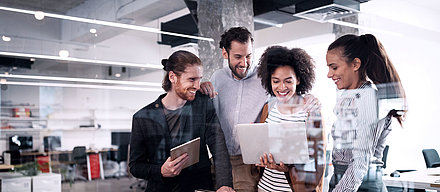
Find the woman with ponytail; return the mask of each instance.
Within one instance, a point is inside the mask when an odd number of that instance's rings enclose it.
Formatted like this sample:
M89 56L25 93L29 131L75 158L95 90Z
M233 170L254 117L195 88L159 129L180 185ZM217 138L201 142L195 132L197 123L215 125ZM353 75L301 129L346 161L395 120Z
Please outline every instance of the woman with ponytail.
M388 191L382 181L381 159L387 135L391 130L390 126L392 117L396 118L400 124L406 108L390 109L388 115L379 118L378 111L378 99L398 99L405 107L405 94L396 70L388 57L382 44L371 34L359 35L344 35L333 42L328 48L326 58L329 71L327 76L333 80L338 89L337 100L334 110L337 119L333 125L331 133L334 141L332 155L332 161L334 168L334 174L330 182L330 191Z

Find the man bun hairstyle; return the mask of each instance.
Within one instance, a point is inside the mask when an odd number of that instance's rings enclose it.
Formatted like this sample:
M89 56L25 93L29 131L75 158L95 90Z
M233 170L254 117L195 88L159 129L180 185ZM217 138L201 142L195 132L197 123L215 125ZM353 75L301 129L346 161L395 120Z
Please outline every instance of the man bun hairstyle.
M161 62L162 66L163 64L163 69L166 73L163 80L162 84L162 88L167 92L171 90L172 86L172 84L170 80L169 79L169 72L172 71L178 76L180 76L185 70L187 66L191 65L202 65L201 61L197 56L190 52L182 50L180 50L175 52L167 59L162 59Z

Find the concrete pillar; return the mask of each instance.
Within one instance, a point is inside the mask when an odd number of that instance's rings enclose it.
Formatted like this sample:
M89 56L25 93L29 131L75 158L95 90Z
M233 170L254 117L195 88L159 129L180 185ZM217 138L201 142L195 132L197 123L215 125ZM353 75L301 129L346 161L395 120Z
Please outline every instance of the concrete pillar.
M359 34L359 30L356 28L349 27L335 24L333 24L333 32L335 35L335 39L336 39L344 35L349 34L353 34L357 35ZM343 18L343 19L340 20L346 22L350 23L357 24L358 24L358 15L354 15L352 16Z
M199 56L203 64L204 72L203 80L209 80L214 71L223 67L223 58L221 54L221 50L219 47L220 36L224 33L224 31L232 27L242 26L245 27L253 33L254 29L253 16L253 0L198 0L197 14L198 16L198 26L200 35L206 37L210 37L214 39L214 42L202 41L199 40L198 44L199 50Z

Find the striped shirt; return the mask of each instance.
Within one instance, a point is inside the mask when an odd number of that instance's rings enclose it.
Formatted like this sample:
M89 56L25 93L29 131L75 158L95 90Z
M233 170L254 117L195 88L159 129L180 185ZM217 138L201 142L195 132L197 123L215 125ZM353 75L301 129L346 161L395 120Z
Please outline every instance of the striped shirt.
M263 175L258 184L258 188L267 191L273 191L290 192L291 190L287 180L284 172L280 172L276 170L272 170L267 168L264 170ZM278 109L276 103L272 109L271 109L267 118L265 122L268 123L294 122L306 122L307 115L304 111L300 111L289 115L281 114Z
M332 164L348 166L343 176L339 182L335 187L334 192L343 191L356 191L360 185L368 169L370 159L374 152L377 142L375 138L379 138L380 132L377 125L378 115L376 95L376 90L372 88L370 82L365 82L360 88L352 90L339 90L336 104L334 110L337 119L333 125L331 133L333 138L334 144L332 155Z

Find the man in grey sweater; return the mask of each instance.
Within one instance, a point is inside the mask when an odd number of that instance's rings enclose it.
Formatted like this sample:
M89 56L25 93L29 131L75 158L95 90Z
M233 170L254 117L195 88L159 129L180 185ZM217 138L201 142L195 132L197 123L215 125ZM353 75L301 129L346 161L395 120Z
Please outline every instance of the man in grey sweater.
M220 46L223 56L228 62L228 66L218 70L212 75L209 82L202 83L200 91L214 99L214 105L221 124L221 127L224 133L232 167L233 183L235 191L256 191L259 177L259 174L255 165L247 165L243 163L237 132L235 128L235 124L250 123L259 121L260 112L268 97L267 93L261 84L261 80L257 77L256 70L256 66L252 64L253 42L252 34L245 27L236 27L228 30L221 36Z

